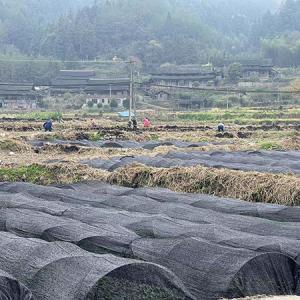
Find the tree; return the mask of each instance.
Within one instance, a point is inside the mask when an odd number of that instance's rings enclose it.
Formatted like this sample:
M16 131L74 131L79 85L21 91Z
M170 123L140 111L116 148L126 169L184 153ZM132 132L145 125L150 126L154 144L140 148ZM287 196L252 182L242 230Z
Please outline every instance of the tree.
M125 99L123 102L123 107L127 109L129 109L130 103L128 99Z
M118 103L117 100L113 99L112 99L110 103L110 107L113 108L117 108L118 107Z
M93 100L92 102L91 100L87 102L87 106L90 108L92 108L94 105Z
M234 63L230 65L228 69L228 76L230 81L234 83L235 83L241 78L242 74L242 65L238 63Z

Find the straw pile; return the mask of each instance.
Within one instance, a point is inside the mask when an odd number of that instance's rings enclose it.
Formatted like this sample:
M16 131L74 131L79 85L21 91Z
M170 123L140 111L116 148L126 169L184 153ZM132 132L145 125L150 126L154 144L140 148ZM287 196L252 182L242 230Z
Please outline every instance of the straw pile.
M164 187L178 192L199 193L210 194L225 197L231 197L254 202L262 202L289 205L293 206L300 205L300 178L296 176L279 174L272 174L253 172L246 172L224 169L215 169L198 166L189 168L172 168L168 169L147 167L139 164L135 164L128 167L118 169L108 177L108 181L113 184L117 184L132 187L141 187L145 186L156 187Z
M59 163L45 166L54 177L54 183L69 184L76 182L89 181L97 180L98 181L106 181L108 176L108 172L101 170L96 170L86 166L71 162L66 163Z
M30 151L30 146L26 143L19 139L15 138L9 139L10 138L0 139L0 151L4 151L5 152L9 151L19 153Z

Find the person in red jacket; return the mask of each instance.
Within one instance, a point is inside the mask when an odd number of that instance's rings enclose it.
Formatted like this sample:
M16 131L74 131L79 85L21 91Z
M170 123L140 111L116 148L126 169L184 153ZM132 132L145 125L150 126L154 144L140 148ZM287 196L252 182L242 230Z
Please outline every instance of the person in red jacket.
M143 124L144 122L144 127L146 128L150 127L151 123L149 119L147 117L145 118Z

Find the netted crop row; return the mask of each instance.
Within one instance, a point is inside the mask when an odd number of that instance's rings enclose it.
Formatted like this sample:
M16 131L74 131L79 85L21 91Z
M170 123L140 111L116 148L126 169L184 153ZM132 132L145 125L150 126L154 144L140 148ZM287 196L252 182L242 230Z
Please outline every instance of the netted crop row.
M187 152L171 151L166 154L159 154L154 157L144 156L138 156L118 157L107 160L96 159L83 161L82 163L87 164L95 168L106 169L104 170L113 171L120 167L132 164L137 163L153 167L171 168L172 167L191 167L199 165L216 168L225 168L237 170L278 173L289 173L300 174L300 153L296 151L283 152L277 151L251 151L223 152L221 151L215 152L195 151Z
M163 189L132 189L96 183L74 185L59 187L44 187L23 183L1 183L0 188L0 229L9 233L0 233L0 262L4 271L10 274L31 290L38 299L60 299L58 293L72 297L68 299L119 299L116 292L128 293L128 299L152 299L149 295L155 295L153 299L210 299L241 297L249 295L265 294L269 295L300 294L299 264L300 260L300 222L294 210L283 206L252 203L201 195L179 194ZM102 276L103 265L109 256L115 266L122 261L127 267L118 268L117 276L112 269ZM83 281L83 286L78 289L79 283L86 275L93 283ZM142 265L135 269L131 267L137 263ZM162 267L145 263L141 261L158 264ZM87 276L87 269L94 270ZM215 205L218 199L220 205ZM144 281L137 280L144 277ZM77 271L78 266L82 272ZM65 285L69 286L63 291Z

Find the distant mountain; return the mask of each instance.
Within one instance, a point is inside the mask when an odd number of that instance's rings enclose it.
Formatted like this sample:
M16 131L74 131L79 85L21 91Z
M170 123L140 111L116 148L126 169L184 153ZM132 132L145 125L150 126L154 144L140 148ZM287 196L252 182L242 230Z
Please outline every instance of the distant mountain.
M267 12L276 12L279 8L283 0L189 0L191 1L183 0L174 0L186 9L185 10L201 19L206 24L220 31L230 35L244 33L248 34L251 29L251 26Z
M51 21L56 18L71 11L75 12L80 8L91 5L96 1L94 0L0 0L0 16L6 14L16 15L19 14L25 15L34 18L38 17L43 19L43 21Z
M125 59L131 56L136 56L148 68L166 63L182 64L197 63L204 63L221 60L230 57L239 57L260 56L263 48L270 49L268 39L274 38L290 32L300 32L300 0L143 0L0 0L0 53L14 52L32 56L43 56L59 58L64 60L77 59L110 59L115 56ZM283 41L280 46L290 47L290 51L294 53L292 57L297 57L298 53L298 35L294 34ZM283 48L279 53L285 53ZM269 49L266 53L273 52Z

